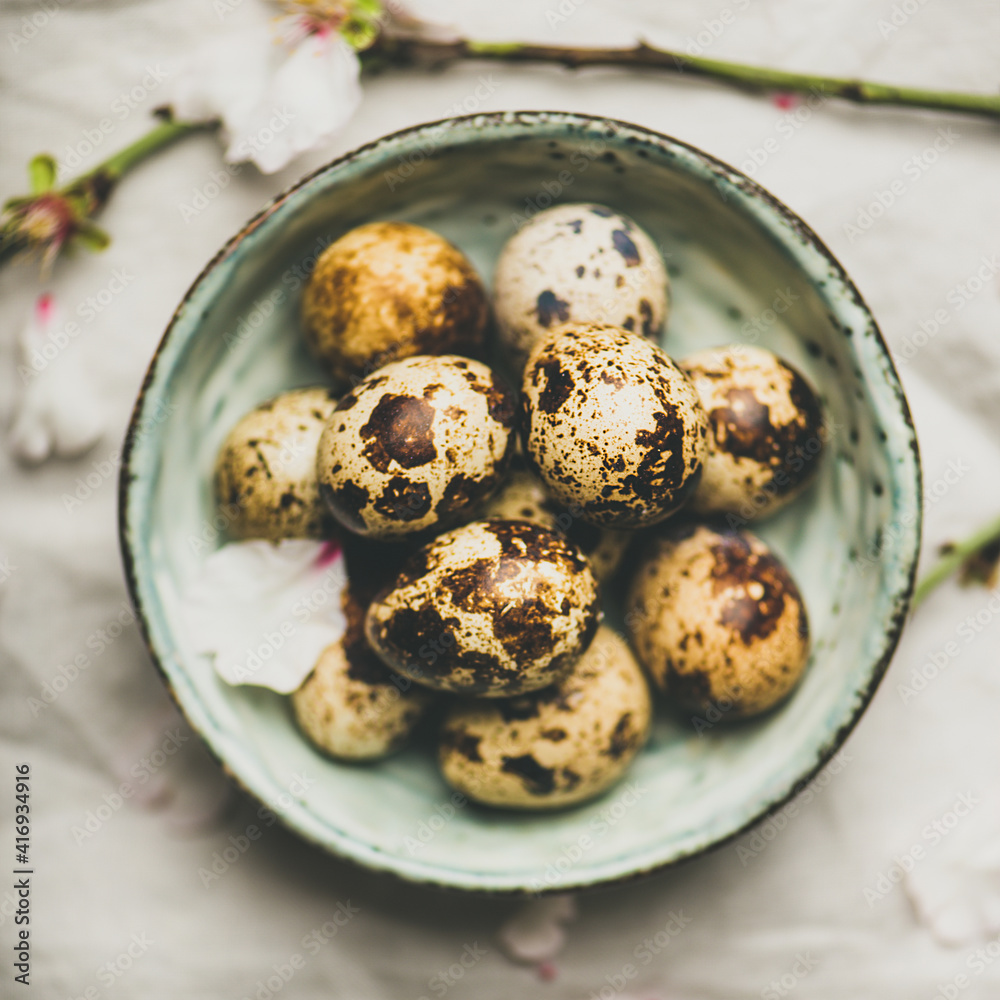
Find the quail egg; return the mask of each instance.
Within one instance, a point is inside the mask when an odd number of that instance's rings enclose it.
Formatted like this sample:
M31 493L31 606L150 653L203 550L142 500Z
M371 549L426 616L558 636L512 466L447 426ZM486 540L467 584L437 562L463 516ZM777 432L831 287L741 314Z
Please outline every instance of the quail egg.
M561 535L528 521L483 520L470 523L438 537L411 557L396 580L372 602L366 617L366 634L371 645L387 666L431 688L488 697L505 697L544 687L565 674L590 643L600 619L596 582L584 556Z
M501 337L514 360L521 365L536 342L549 330L566 322L602 322L656 339L668 311L668 277L662 257L649 235L628 217L599 204L563 204L538 213L505 244L497 264L494 281L494 306Z
M696 487L706 449L708 422L692 384L660 348L619 328L601 324L567 324L538 344L530 356L523 375L521 403L523 444L530 465L538 472L555 501L577 510L584 521L605 527L636 528L659 522L681 507Z
M466 256L441 236L422 227L399 222L375 222L351 230L323 251L303 292L302 315L307 344L338 380L363 377L390 362L414 355L474 351L481 344L488 317L488 305L482 283Z
M291 698L296 720L304 734L317 748L338 759L359 761L382 758L402 746L434 696L410 680L391 673L369 649L363 633L364 609L348 586L343 593L343 604L347 625L344 636L322 652L313 671Z
M691 503L692 509L705 513L734 513L745 519L768 515L793 499L810 483L818 468L825 435L821 410L815 394L799 372L766 349L742 345L700 351L679 363L694 384L711 425L702 477Z
M789 571L761 540L748 533L688 523L668 526L660 537L650 542L649 549L637 569L628 599L627 625L633 634L636 652L655 683L678 707L691 712L716 712L731 720L757 714L775 705L793 689L804 671L809 653L809 630L805 604Z
M316 461L321 494L334 516L351 531L380 539L398 538L454 521L497 487L505 471L514 442L515 398L483 363L454 355L433 356L421 355L390 364L369 376L339 400L321 436Z
M277 541L283 538L323 536L326 518L319 495L316 474L316 455L319 439L337 401L337 395L324 388L315 387L286 392L262 404L241 419L228 434L216 459L215 476L216 495L230 535L238 539L262 538Z
M549 496L541 480L524 466L522 456L515 454L510 471L500 488L487 501L481 512L482 518L519 519L528 520L562 533L584 553L598 582L606 581L614 574L621 562L632 536L630 532L595 527L584 522L571 511L560 508Z
M561 807L596 796L618 780L645 742L650 728L651 700L644 675L624 640L606 626L601 626L588 650L565 678L543 690L500 702L466 701L454 706L445 719L438 756L446 781L471 799L492 806L537 810Z

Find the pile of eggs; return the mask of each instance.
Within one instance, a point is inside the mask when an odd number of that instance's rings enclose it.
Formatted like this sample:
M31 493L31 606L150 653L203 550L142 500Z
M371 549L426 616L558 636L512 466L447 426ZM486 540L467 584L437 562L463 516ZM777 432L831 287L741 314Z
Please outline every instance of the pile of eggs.
M815 395L798 371L765 349L745 345L711 348L676 362L658 346L671 301L667 270L653 240L631 219L602 205L567 203L538 214L507 241L497 263L492 304L469 260L441 236L415 225L387 221L357 227L324 250L304 291L301 311L306 343L340 392L319 386L288 391L257 407L231 430L216 461L218 502L239 511L229 529L235 539L338 538L347 556L348 579L342 598L347 630L320 658L290 702L300 730L320 751L342 761L375 760L399 749L424 720L435 734L441 771L454 788L480 804L538 810L578 802L601 793L620 777L647 740L653 713L651 687L670 711L736 720L767 711L785 698L802 676L809 654L809 629L802 597L781 559L742 525L775 511L801 493L815 473L825 427ZM623 605L624 635L602 622L605 603Z

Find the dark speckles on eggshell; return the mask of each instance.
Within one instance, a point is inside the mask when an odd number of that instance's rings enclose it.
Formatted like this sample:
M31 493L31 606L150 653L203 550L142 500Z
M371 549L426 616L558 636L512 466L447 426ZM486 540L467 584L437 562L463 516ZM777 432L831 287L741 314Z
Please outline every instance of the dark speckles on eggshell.
M446 718L439 757L447 781L472 799L493 805L535 810L556 808L593 797L618 780L647 737L652 709L647 683L625 640L607 628L602 628L591 646L560 681L521 697L487 702L471 700L455 704ZM473 737L478 761L471 761L460 750Z
M437 410L425 399L386 392L372 411L368 420L360 429L361 436L367 443L363 452L374 467L383 473L387 471L392 460L407 470L432 462L437 454L434 444L433 421Z
M336 515L342 506L333 498L349 483L368 491L367 504L345 512L350 530L382 539L397 538L436 526L444 527L494 487L505 470L513 447L517 400L485 364L465 358L446 356L413 356L386 366L353 389L354 402L337 421L331 421L324 429L316 459L317 475L330 487L324 493Z
M455 514L469 507L478 500L486 496L495 484L497 476L484 479L476 479L457 472L448 482L443 495L436 508L438 514L442 522L446 522L452 519Z
M740 349L703 350L685 361L685 366L696 385L709 416L712 433L707 473L694 505L703 513L752 511L755 516L764 516L796 496L817 472L826 437L820 405L811 388L794 368L763 349L741 345Z
M414 655L433 663L433 683L412 672L416 680L453 691L491 696L514 695L545 686L566 672L589 642L600 616L596 582L584 557L562 536L530 521L487 520L473 523L442 536L423 548L421 565L411 559L393 585L385 589L369 610L370 639L389 667L410 673ZM441 621L449 623L445 637Z
M564 322L570 318L569 303L561 299L551 290L543 290L537 297L535 310L538 321L543 327L550 328L555 321Z
M740 718L762 712L787 695L799 678L808 658L808 620L801 594L785 565L757 537L721 526L715 528L689 520L686 534L666 527L653 542L638 569L628 600L636 647L656 683L678 707L702 712L723 704L727 718Z
M661 326L669 304L667 273L659 252L649 235L631 220L602 206L560 205L537 214L510 239L501 254L494 279L494 305L501 338L517 362L523 362L529 352L557 323L601 319L621 325L631 316L634 326L639 323L639 300L644 297L653 310L653 326Z
M577 506L584 521L611 527L637 527L661 520L673 512L692 490L705 453L706 419L690 382L660 349L620 328L598 324L574 324L536 348L525 371L522 392L522 434L530 465L540 473L558 503Z
M491 417L506 428L513 428L517 411L517 398L511 391L494 377L485 385L479 384L475 387L486 396L488 401L488 411Z
M640 734L633 731L632 726L632 712L626 712L619 718L611 735L608 747L603 752L615 759L619 759L632 748Z
M417 608L399 607L385 620L380 622L369 613L366 619L366 633L369 642L380 654L383 660L392 659L388 665L419 681L447 669L446 661L426 654L426 650L449 646L454 643L454 631L459 625L457 618L444 618L434 605L427 603ZM422 647L425 651L425 656L419 655Z
M538 396L538 408L545 413L554 413L559 409L573 391L575 384L572 375L564 370L557 359L550 358L542 362L537 371L543 376L544 384Z
M321 480L319 486L321 496L328 507L335 515L342 524L356 531L364 529L364 521L360 513L368 503L370 497L367 489L349 480L335 489L326 482Z
M525 787L531 794L542 796L551 794L555 786L555 775L553 769L543 767L530 753L515 757L505 756L501 769L505 773L517 775L523 782Z
M638 266L642 261L641 256L634 242L624 229L613 230L612 237L614 249L621 255L628 267Z
M481 739L473 735L456 731L451 729L446 729L442 734L440 747L445 750L452 750L474 763L482 763L482 758L479 751Z
M414 482L402 476L394 476L388 482L382 492L373 503L374 509L387 518L404 522L418 520L430 511L432 504L429 488L425 482Z
M641 325L642 333L645 337L649 338L653 337L656 332L652 307L647 299L643 298L639 302L639 310L641 318Z

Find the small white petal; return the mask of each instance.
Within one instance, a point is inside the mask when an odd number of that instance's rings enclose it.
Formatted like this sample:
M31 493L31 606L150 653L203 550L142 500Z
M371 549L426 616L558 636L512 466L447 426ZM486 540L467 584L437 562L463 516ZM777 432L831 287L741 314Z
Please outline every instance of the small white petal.
M222 120L227 130L233 121L243 121L262 97L279 53L270 24L263 20L248 24L234 27L219 35L212 35L208 41L189 55L170 87L169 102L177 119L187 121Z
M339 601L345 580L343 557L327 543L289 538L276 544L260 540L228 543L208 557L199 576L184 589L183 602L187 630L196 651L213 657L216 671L228 684L252 684L287 694L297 689L309 674L323 649L343 636L346 625Z
M936 940L949 946L972 944L984 940L996 932L1000 918L1000 799L995 788L964 803L960 799L955 810L955 824L936 826L936 838L922 844L923 856L913 861L905 875L906 891L918 919L928 927Z
M565 946L566 934L562 924L575 918L576 908L573 898L567 895L555 895L528 903L503 925L498 933L498 940L504 952L515 961L534 964L552 959Z
M48 335L61 327L61 316L49 294L40 297L19 339L19 368L25 382L14 409L14 417L8 440L12 453L23 462L37 464L52 456L70 458L83 454L99 440L105 430L105 417L95 389L80 355L73 345L62 346Z
M221 120L227 163L254 162L263 173L272 173L286 166L295 156L324 144L349 121L361 99L360 60L340 34L328 31L304 35L300 18L287 16L269 24L258 20L212 37L190 57L171 88L170 101L176 117L182 120Z
M225 157L230 162L253 161L263 173L272 173L285 167L295 156L324 144L346 125L356 110L361 98L360 63L353 49L337 34L312 34L298 43L278 68L255 108L239 122L229 119L231 141Z

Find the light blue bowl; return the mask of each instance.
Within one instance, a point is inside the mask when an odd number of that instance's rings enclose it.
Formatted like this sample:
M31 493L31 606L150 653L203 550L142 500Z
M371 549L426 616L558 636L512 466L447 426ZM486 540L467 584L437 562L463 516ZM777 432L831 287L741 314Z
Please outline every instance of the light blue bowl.
M633 125L570 114L533 112L463 117L403 131L355 151L305 179L264 209L214 259L184 298L153 359L128 432L121 482L121 543L130 587L152 655L187 718L238 781L299 833L343 858L408 879L479 891L524 892L572 889L625 879L691 857L731 838L795 794L836 750L865 709L888 663L906 615L920 537L920 470L916 438L902 390L874 320L840 266L805 224L747 177L692 147ZM319 757L296 732L285 699L264 690L227 687L192 649L181 624L179 593L208 551L190 540L214 537L211 475L215 453L229 427L256 403L283 389L322 380L299 338L298 290L318 251L350 228L373 219L404 219L441 232L465 251L488 281L500 247L520 220L556 201L597 201L632 215L667 252L675 300L663 346L673 355L735 341L752 341L775 351L805 372L822 397L833 434L814 487L758 531L788 562L807 600L815 640L813 658L801 686L781 709L755 722L694 731L663 715L624 784L596 801L554 815L516 815L455 804L428 751L406 751L376 766L346 766Z

